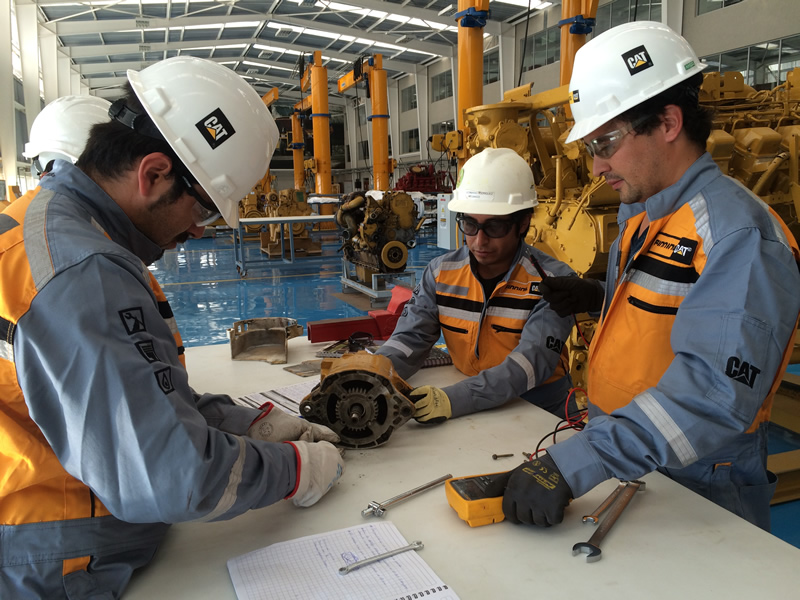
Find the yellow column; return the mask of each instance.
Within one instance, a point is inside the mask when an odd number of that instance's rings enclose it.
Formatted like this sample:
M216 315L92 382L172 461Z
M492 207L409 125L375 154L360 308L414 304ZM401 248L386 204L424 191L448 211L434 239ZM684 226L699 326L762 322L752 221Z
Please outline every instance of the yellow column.
M319 194L330 194L332 190L331 181L330 136L329 122L330 122L328 94L327 68L322 66L320 50L313 53L313 62L311 68L312 111L312 119L314 146L314 156L316 168L315 191ZM323 204L321 208L329 210L321 214L333 214L333 204Z
M456 124L461 133L462 143L465 143L468 131L465 122L464 114L467 109L482 104L483 74L483 27L477 26L463 27L463 16L458 25L458 46L457 50L458 64L457 68L458 78L458 89ZM466 11L470 8L480 11L489 11L489 0L458 0L458 12ZM459 157L459 169L468 157L462 153Z
M586 43L586 34L574 34L569 31L572 23L566 23L561 26L560 37L560 85L567 85L571 77L575 54ZM595 19L599 0L562 0L562 21L581 15L586 19Z
M369 81L371 96L372 116L373 162L374 186L376 190L389 191L389 177L388 126L389 122L388 107L388 87L386 71L382 67L382 55L375 55L373 59L373 65L369 75Z
M291 145L293 158L294 187L305 192L304 150L304 139L301 122L299 116L299 110L295 109L291 116L292 132L292 141Z

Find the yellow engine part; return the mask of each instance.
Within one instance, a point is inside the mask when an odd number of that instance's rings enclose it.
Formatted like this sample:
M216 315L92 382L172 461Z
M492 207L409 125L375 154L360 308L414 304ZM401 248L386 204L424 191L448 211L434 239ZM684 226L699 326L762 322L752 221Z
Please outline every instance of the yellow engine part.
M407 396L412 387L397 374L389 358L360 351L337 358L324 359L321 365L321 381L300 404L300 414L309 421L325 425L335 431L341 437L340 445L353 448L365 448L376 447L385 443L393 432L409 420L414 415L414 406Z

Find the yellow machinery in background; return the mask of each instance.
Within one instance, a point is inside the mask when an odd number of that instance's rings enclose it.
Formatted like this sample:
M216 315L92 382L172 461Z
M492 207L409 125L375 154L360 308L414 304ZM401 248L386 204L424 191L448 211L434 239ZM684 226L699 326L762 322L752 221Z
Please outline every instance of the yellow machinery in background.
M286 189L269 195L265 208L267 217L307 216L312 214L311 206L305 201L305 195L303 190L295 189ZM294 237L295 254L299 256L321 255L321 243L311 239L306 223L294 223L289 227L284 226L284 237L287 241L290 235ZM270 224L268 232L261 233L261 250L271 256L281 256L281 228L279 224ZM285 252L289 253L288 244L284 244Z
M537 185L539 206L535 211L526 241L567 264L583 277L604 277L610 245L619 233L616 218L619 201L617 193L606 184L604 178L593 178L591 159L579 142L564 144L571 122L567 115L568 93L566 85L538 94L530 94L532 83L506 92L503 102L470 108L465 111L466 134L463 143L469 157L488 147L506 147L514 150L531 163ZM741 182L776 210L796 236L800 236L798 217L800 194L798 158L800 151L800 68L795 68L784 83L771 90L757 91L744 84L741 73L710 73L705 75L699 101L717 110L713 129L706 147L723 171ZM578 387L585 383L583 368L588 357L587 341L591 338L595 325L593 320L584 317L569 343L573 381ZM445 136L434 142L442 152L446 149Z
M424 217L419 217L417 205L408 193L400 191L383 192L379 200L371 193L355 192L345 197L336 215L336 222L341 227L342 249L345 259L355 265L358 281L369 282L374 273L394 273L404 271L408 257L408 248L413 248L416 243L416 234L424 221Z

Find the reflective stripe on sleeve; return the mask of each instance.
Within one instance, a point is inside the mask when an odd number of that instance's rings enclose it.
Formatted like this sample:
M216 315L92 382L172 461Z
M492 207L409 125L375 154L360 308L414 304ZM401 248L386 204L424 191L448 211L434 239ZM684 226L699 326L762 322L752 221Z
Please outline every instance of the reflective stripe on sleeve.
M684 467L696 461L698 457L690 442L672 418L649 391L636 395L633 400L656 427L663 436Z
M246 443L243 438L236 436L239 447L239 454L231 469L226 487L222 494L216 507L209 513L196 521L205 522L213 520L226 513L234 504L237 498L237 491L242 479L242 475L246 458Z
M521 353L517 352L513 352L508 356L525 371L527 378L527 384L529 390L535 387L537 383L533 366L527 358Z

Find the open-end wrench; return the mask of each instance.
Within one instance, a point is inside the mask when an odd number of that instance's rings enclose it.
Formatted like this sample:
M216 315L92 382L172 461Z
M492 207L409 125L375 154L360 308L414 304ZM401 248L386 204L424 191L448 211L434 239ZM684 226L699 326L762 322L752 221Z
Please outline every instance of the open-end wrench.
M615 499L614 499L607 516L600 524L597 529L587 542L579 542L574 545L572 550L573 556L583 552L587 554L586 559L587 562L593 562L599 560L601 557L600 543L619 517L637 491L643 490L645 486L644 482L634 480L625 482L623 488Z
M628 482L620 481L619 485L615 488L607 498L596 508L592 514L583 516L583 523L590 522L596 525L599 521L599 517L614 501L626 486Z

